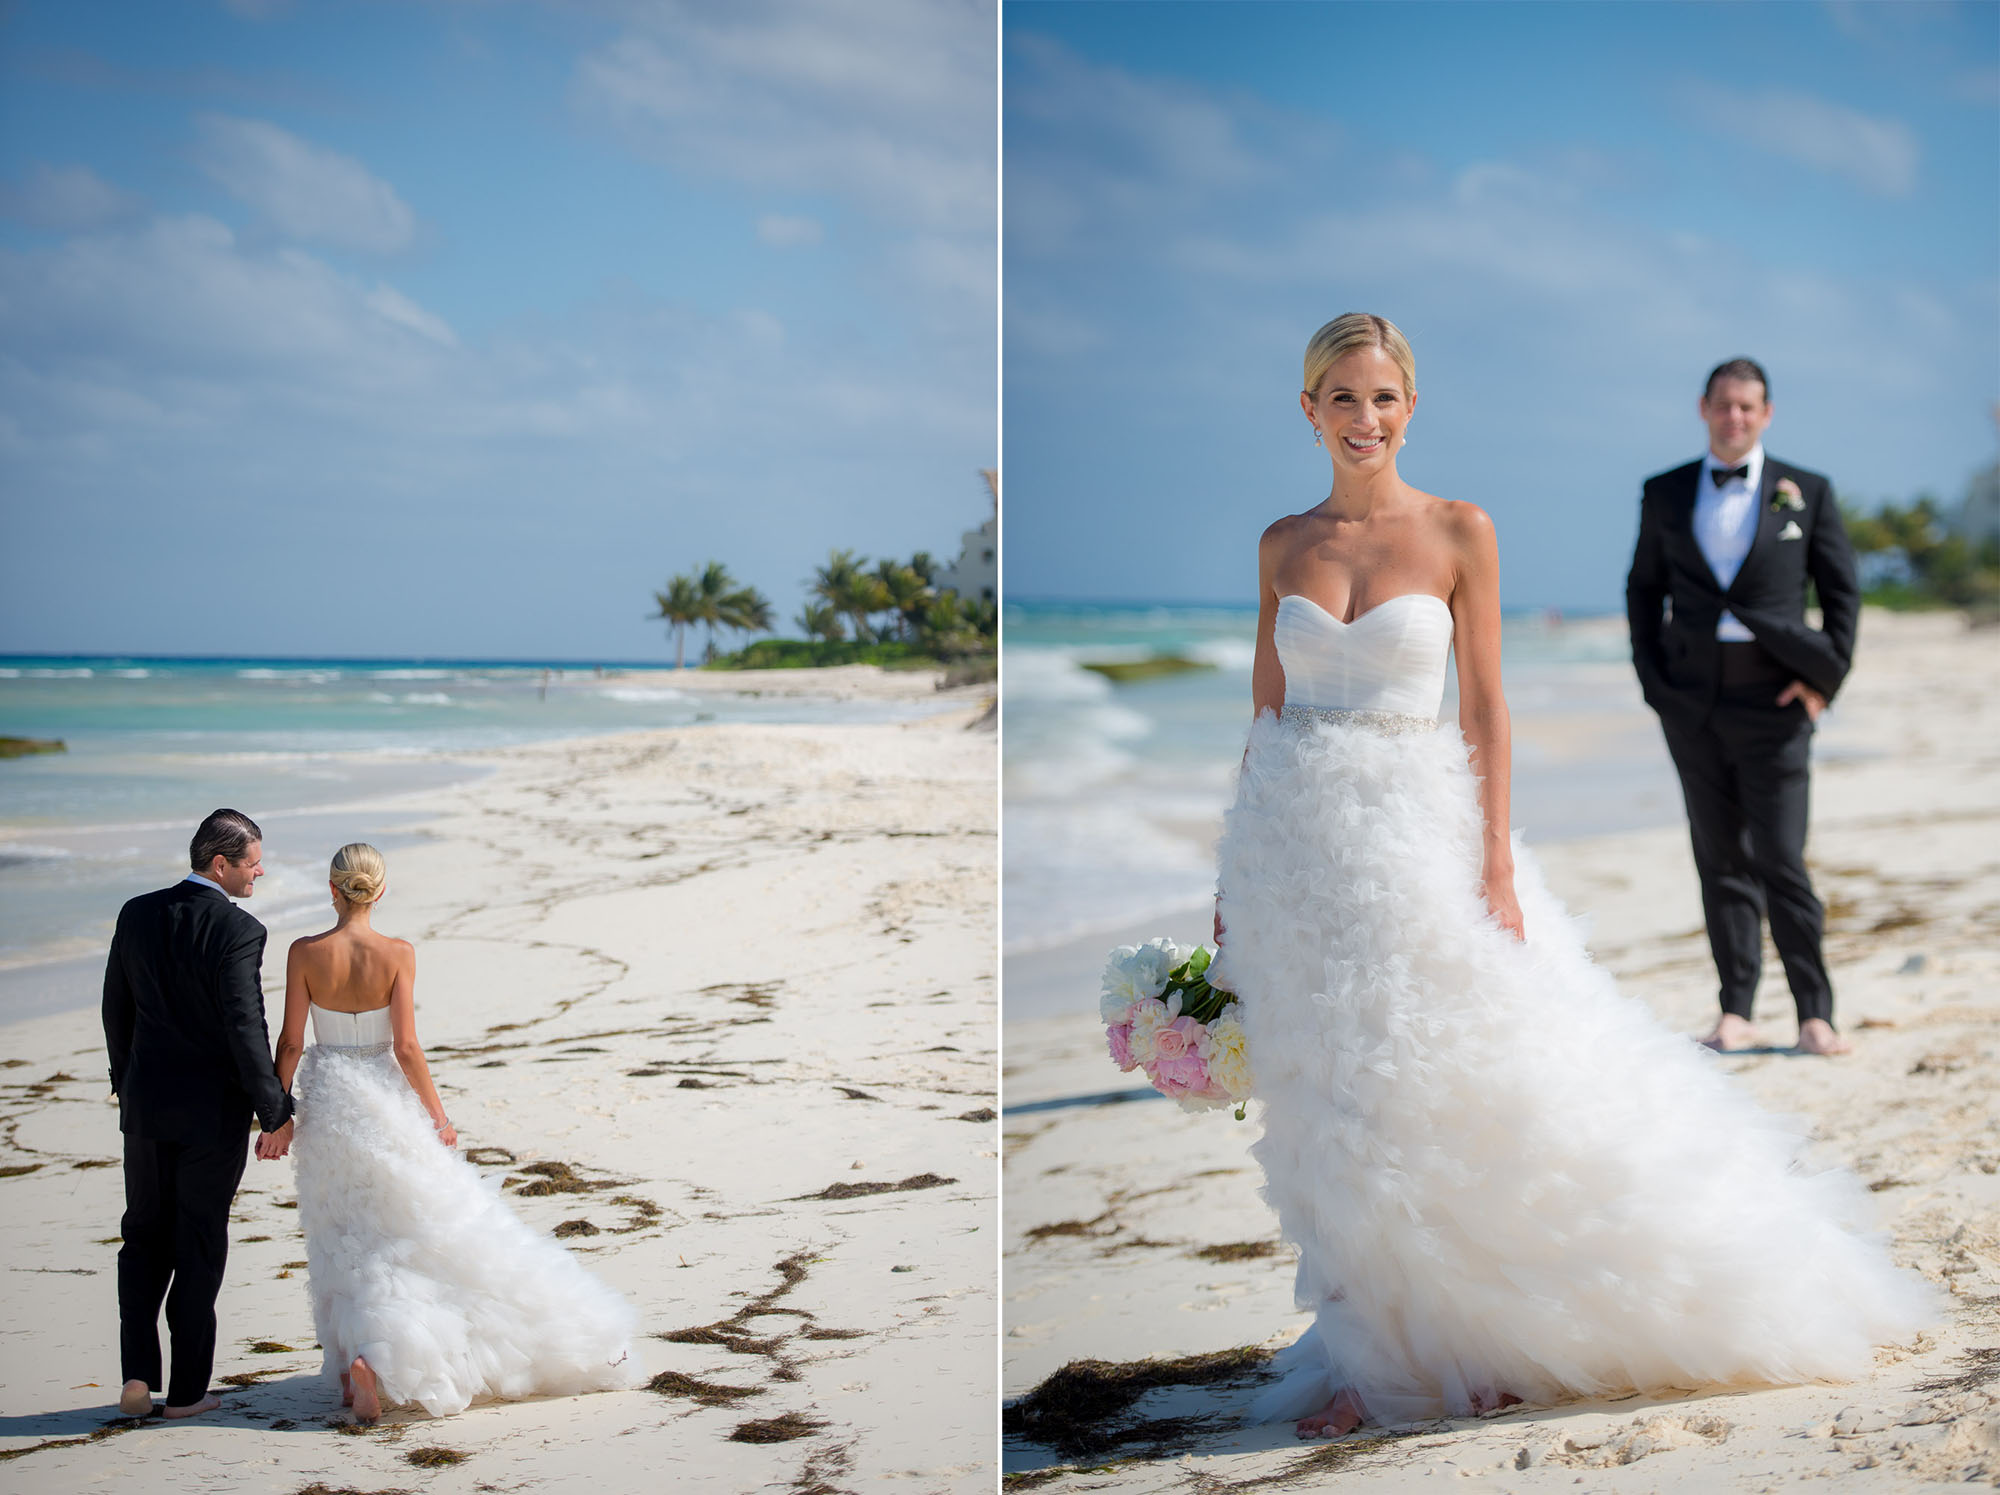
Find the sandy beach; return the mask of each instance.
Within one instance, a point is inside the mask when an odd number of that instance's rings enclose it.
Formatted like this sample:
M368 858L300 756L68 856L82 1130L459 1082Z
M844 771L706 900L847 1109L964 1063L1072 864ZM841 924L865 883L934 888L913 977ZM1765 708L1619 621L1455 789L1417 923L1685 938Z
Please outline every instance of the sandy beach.
M1772 1048L1719 1059L1765 1106L1810 1118L1815 1163L1847 1166L1866 1183L1896 1259L1950 1293L1951 1313L1914 1344L1884 1348L1865 1382L1782 1388L1691 1388L1359 1433L1338 1443L1299 1444L1288 1426L1242 1427L1234 1414L1258 1384L1260 1361L1307 1322L1291 1303L1293 1266L1245 1151L1257 1121L1187 1114L1133 1087L1106 1059L1093 1004L1105 937L1007 961L1008 998L1042 1013L1068 988L1075 1014L1006 1024L1003 1395L1017 1399L1075 1361L1105 1362L1049 1389L1037 1441L1011 1433L1002 1452L1010 1489L1222 1492L1319 1486L1391 1491L1465 1479L1491 1491L1761 1491L1826 1477L1858 1490L2000 1480L2000 1136L1995 1129L2000 1026L2000 637L1952 615L1895 616L1868 612L1856 670L1818 742L1810 855L1828 917L1840 1023L1857 1044L1853 1056L1827 1062L1786 1053L1795 1027L1782 975L1769 948L1756 1018ZM1714 986L1685 831L1673 826L1536 846L1555 891L1592 920L1593 952L1671 1026L1695 1035L1713 1019ZM1206 908L1124 934L1205 938Z
M646 1390L476 1407L445 1421L394 1411L374 1430L355 1428L319 1374L289 1162L249 1165L232 1223L232 1256L218 1311L221 1412L184 1425L117 1420L115 1259L122 1196L117 1126L94 1009L34 1017L3 1029L0 1256L10 1277L0 1375L0 1453L8 1489L144 1488L275 1492L528 1490L987 1490L993 1487L996 1191L995 760L981 689L937 695L931 673L818 671L716 686L947 701L943 714L872 725L714 725L524 746L467 756L488 774L427 800L422 841L395 853L376 927L417 943L419 1029L468 1158L499 1181L524 1219L552 1232L640 1309ZM263 966L273 1035L282 1007L283 943L275 939Z

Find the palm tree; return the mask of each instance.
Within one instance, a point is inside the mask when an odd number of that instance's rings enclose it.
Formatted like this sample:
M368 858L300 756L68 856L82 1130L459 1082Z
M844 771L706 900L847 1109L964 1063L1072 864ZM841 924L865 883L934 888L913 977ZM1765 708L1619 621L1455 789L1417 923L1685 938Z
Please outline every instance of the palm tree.
M794 624L810 639L821 639L829 641L839 641L844 635L841 615L832 607L824 603L807 602L795 617Z
M726 595L718 606L718 620L724 627L747 634L770 631L773 625L774 614L769 600L753 587L746 587Z
M850 620L856 639L865 643L873 636L867 622L868 615L888 606L886 592L879 580L862 569L863 564L850 549L830 551L827 565L816 568L811 593Z
M666 591L654 593L658 607L657 618L667 621L673 631L676 643L675 669L684 668L685 631L688 625L702 620L704 604L697 581L687 576L678 575L670 579Z
M908 564L909 568L918 575L926 586L935 587L938 568L937 561L926 551L919 551L913 554Z
M884 559L877 566L873 577L881 588L887 604L896 613L896 629L899 637L908 638L913 623L925 610L933 593L924 578L912 567Z
M723 562L711 560L703 567L695 582L700 599L699 621L707 625L708 637L706 655L712 659L715 652L714 643L716 626L726 623L723 613L730 598L739 588Z

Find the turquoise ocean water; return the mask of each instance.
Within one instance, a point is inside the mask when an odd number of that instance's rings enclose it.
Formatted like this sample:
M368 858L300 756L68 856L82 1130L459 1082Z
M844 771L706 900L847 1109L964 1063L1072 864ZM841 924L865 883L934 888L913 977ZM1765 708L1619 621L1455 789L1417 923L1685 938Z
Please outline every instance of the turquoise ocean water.
M1009 603L1003 618L1003 948L1021 954L1186 909L1213 892L1213 839L1230 796L1249 721L1255 611L1248 608ZM1624 618L1523 613L1503 622L1503 672L1515 724L1513 821L1534 842L1675 822L1681 817L1679 791L1658 732L1632 678ZM1213 665L1213 669L1118 686L1081 666L1086 662L1138 659L1175 654ZM1455 678L1448 684L1444 716L1455 713Z
M85 1000L122 900L182 875L191 831L207 811L226 805L249 813L266 832L265 867L251 908L273 926L312 914L324 903L324 860L348 839L369 839L387 850L407 840L423 817L422 793L477 774L450 755L511 744L707 722L880 721L922 714L924 705L679 691L654 665L626 669L527 662L236 659L46 658L0 656L0 735L62 739L68 751L0 761L0 1021ZM358 817L345 807L393 795L412 795L402 810Z

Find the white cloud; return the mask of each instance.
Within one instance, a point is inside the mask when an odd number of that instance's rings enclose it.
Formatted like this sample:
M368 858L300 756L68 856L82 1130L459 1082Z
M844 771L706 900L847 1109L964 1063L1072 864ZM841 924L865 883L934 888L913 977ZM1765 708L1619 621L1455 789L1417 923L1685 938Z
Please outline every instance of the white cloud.
M140 199L105 181L84 165L54 166L38 163L21 182L0 183L0 213L40 228L67 231L98 229L132 218L144 207Z
M818 220L808 216L792 216L776 214L766 214L759 217L757 224L757 235L762 242L778 247L794 247L819 244L823 238L823 228Z
M679 167L770 186L840 193L893 222L955 233L990 233L994 212L996 105L992 0L742 0L731 5L671 3L631 10L632 29L582 60L575 80L579 101Z
M416 235L416 216L391 187L355 159L304 140L268 122L209 113L200 118L199 165L225 189L264 218L278 233L295 240L375 253L391 253L408 247Z
M1875 116L1801 92L1787 90L1722 88L1704 81L1689 84L1687 94L1693 115L1712 131L1849 180L1872 194L1893 197L1908 196L1916 184L1921 152L1915 133L1901 120Z

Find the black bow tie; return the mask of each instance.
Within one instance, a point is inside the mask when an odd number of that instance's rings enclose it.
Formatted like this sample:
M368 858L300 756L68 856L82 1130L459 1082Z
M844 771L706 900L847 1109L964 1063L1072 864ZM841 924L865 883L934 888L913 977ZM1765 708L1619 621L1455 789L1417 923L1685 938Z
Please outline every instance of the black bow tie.
M1711 468L1711 475L1716 486L1721 487L1733 480L1747 480L1749 468L1747 463L1729 469Z

